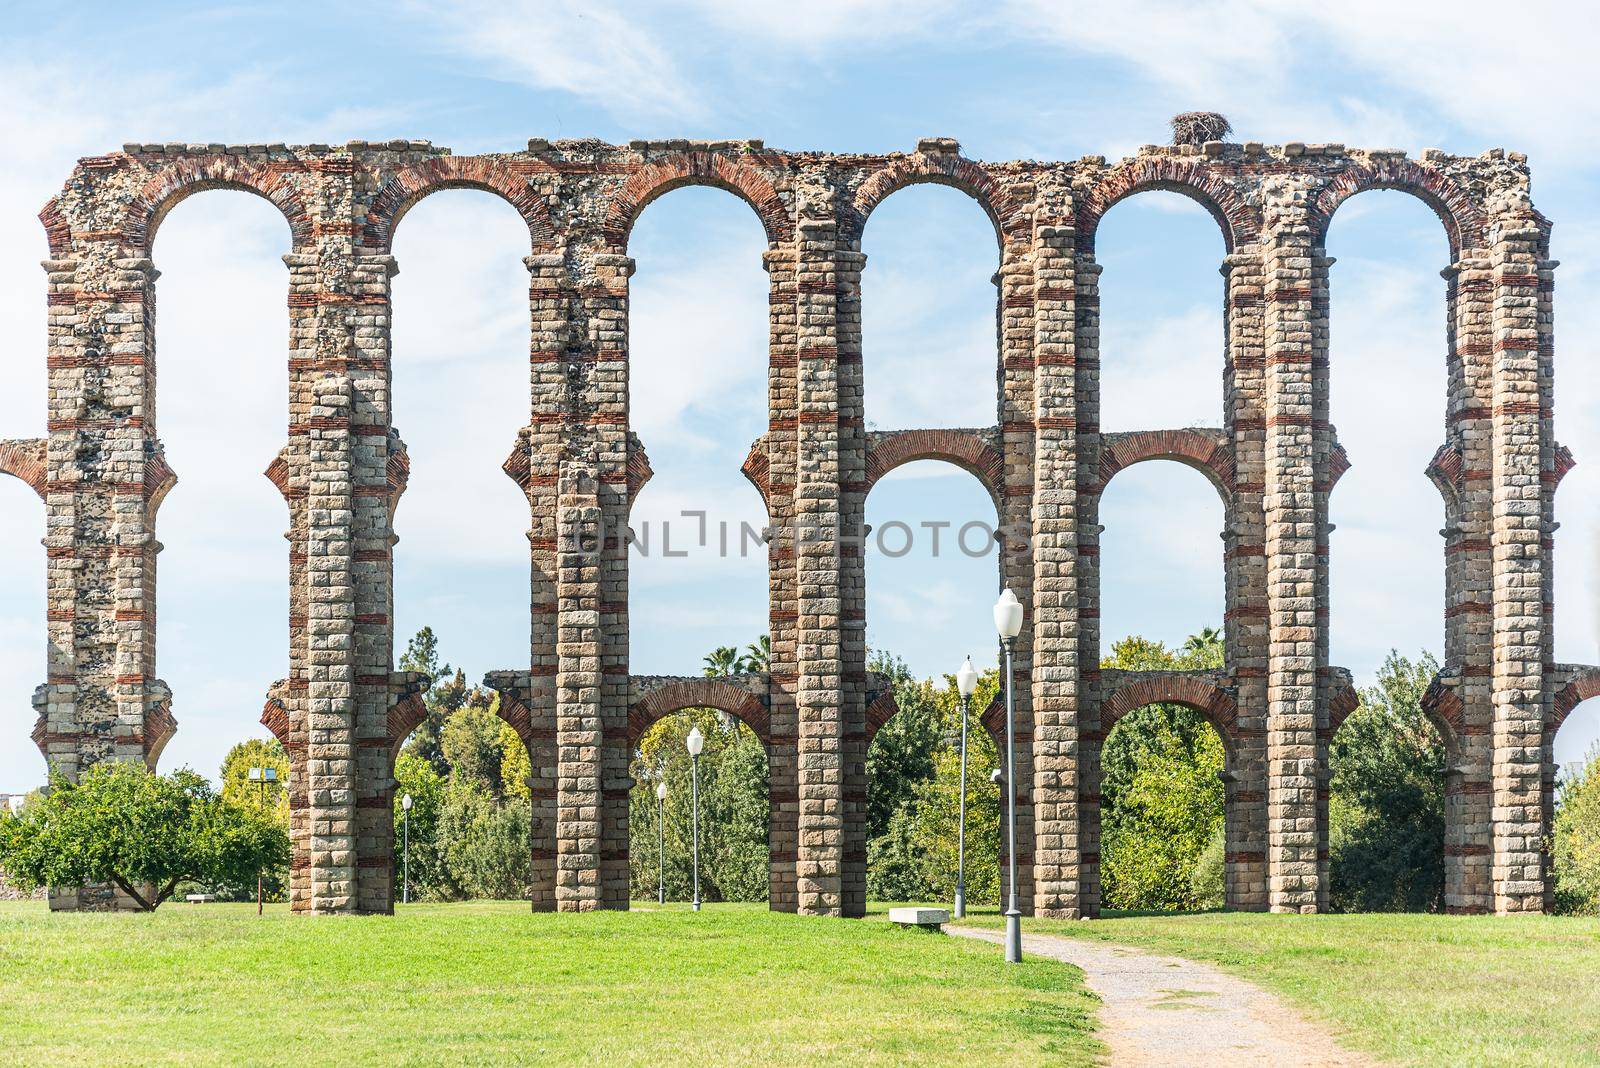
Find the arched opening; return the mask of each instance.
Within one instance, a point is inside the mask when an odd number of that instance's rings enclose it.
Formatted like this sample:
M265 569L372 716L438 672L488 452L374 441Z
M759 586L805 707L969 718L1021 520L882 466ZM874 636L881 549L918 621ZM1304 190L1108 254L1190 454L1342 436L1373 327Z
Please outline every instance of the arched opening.
M767 632L767 551L760 535L766 524L765 505L731 457L742 458L767 428L767 280L760 267L766 244L760 221L731 194L716 189L684 187L650 203L630 234L629 252L638 267L630 283L629 421L648 456L653 475L633 503L629 521L634 537L628 564L629 663L634 674L694 674L709 651L731 645L741 650Z
M768 555L765 502L733 458L765 454L762 439L768 428L768 280L761 267L768 240L760 216L725 189L690 186L653 198L627 234L628 252L637 268L629 282L629 424L636 435L634 461L648 459L649 480L631 501L627 566L627 657L633 680L711 675L764 679L768 666ZM693 718L709 739L701 767L716 774L716 894L792 908L798 802L776 803L779 780L787 793L795 790L794 743L771 755L725 707L720 714L699 711L638 731L627 753L635 784L623 813L629 893L645 893L660 841L653 790L666 776L669 816L688 818L687 753L680 750ZM686 841L688 823L679 820L669 841Z
M393 252L400 269L393 282L393 424L407 446L409 478L394 524L398 537L394 552L394 631L399 659L405 636L430 627L449 647L470 652L469 679L489 670L529 663L529 510L526 496L501 469L529 418L529 275L521 260L529 254L528 227L515 209L498 195L477 189L447 189L428 195L408 211L395 233Z
M12 563L0 572L0 684L8 694L30 695L41 681L39 655L49 639L46 626L46 560L40 543L44 529L44 508L35 491L20 480L0 477L0 557ZM5 784L5 792L22 792L45 784L49 770L39 749L27 741L27 733L33 724L28 717L16 716L9 721L9 734L0 750L0 783Z
M549 850L537 809L541 777L534 761L540 758L525 709L513 694L472 686L461 671L452 672L438 663L436 652L431 663L417 666L438 668L439 681L430 687L420 682L391 708L390 791L386 799L393 818L392 902L478 899L531 900L536 910L553 908L550 880L541 878L540 862Z
M1116 203L1101 219L1093 236L1096 261L1100 266L1099 423L1101 430L1113 431L1222 425L1224 327L1218 274L1227 247L1214 218L1204 207L1186 195L1158 189L1141 192Z
M1223 640L1222 542L1227 487L1222 473L1195 458L1211 455L1202 447L1178 463L1138 461L1148 452L1136 437L1106 439L1104 473L1114 474L1091 506L1099 522L1098 551L1086 555L1099 566L1089 577L1092 598L1084 622L1100 667L1100 744L1086 747L1091 775L1099 777L1098 807L1084 806L1099 828L1098 898L1088 893L1085 899L1107 909L1151 911L1265 907L1264 731L1253 721L1241 723Z
M1427 651L1411 657L1391 652L1377 671L1373 684L1360 691L1360 702L1331 732L1327 813L1329 868L1328 906L1336 912L1406 911L1440 912L1446 909L1446 810L1462 796L1458 739L1459 705L1434 684L1441 665Z
M668 713L643 728L634 744L630 774L635 784L629 794L630 862L630 900L685 903L693 899L694 777L698 776L699 890L701 901L767 902L771 891L769 770L767 749L756 728L726 709L698 706ZM685 745L692 728L698 728L706 741L696 769ZM660 785L666 784L665 797L657 796Z
M997 407L998 298L995 283L998 255L994 225L977 202L963 190L944 185L918 184L899 189L873 209L862 234L861 317L865 419L868 430L994 426Z
M1553 761L1548 773L1554 780L1545 792L1552 800L1549 818L1551 850L1547 908L1560 914L1600 916L1600 698L1590 698L1575 705L1556 729L1552 749Z
M1328 762L1329 905L1336 909L1479 910L1488 906L1490 843L1472 829L1488 822L1488 733L1480 727L1487 708L1468 706L1455 713L1462 729L1450 729L1451 753L1421 707L1434 669L1463 672L1488 657L1483 640L1489 591L1470 589L1473 553L1487 555L1487 534L1460 504L1477 490L1462 485L1449 471L1460 466L1468 478L1482 478L1488 466L1477 437L1462 438L1447 418L1447 402L1464 391L1463 369L1452 351L1453 328L1440 329L1440 308L1449 306L1450 287L1439 275L1451 247L1437 216L1420 198L1397 190L1360 193L1339 209L1325 240L1333 260L1328 277L1328 413L1349 465L1328 497L1329 662L1350 668L1366 699L1334 741ZM1448 700L1472 702L1473 683L1463 679ZM1443 553L1425 534L1434 530L1446 534ZM1439 463L1446 452L1460 464Z
M282 255L290 249L290 232L281 209L254 194L205 190L176 204L153 235L152 259L162 272L159 284L159 437L177 481L151 520L162 547L157 588L160 629L158 672L172 690L171 714L183 724L162 753L168 767L187 766L215 777L229 748L246 738L264 735L256 717L269 684L288 675L286 532L289 526L284 498L261 474L285 445L288 325L284 310L285 276Z
M995 598L999 563L995 493L1000 475L997 451L991 444L950 440L904 451L900 438L888 436L869 446L866 561L866 618L867 670L883 677L898 710L876 731L870 723L862 773L865 804L850 831L862 839L868 900L941 900L953 893L956 861L954 848L959 782L959 699L950 680L969 655L984 677L970 709L968 778L969 806L999 803L987 775L996 765L996 746L981 727L980 718L998 685L997 646L989 610ZM968 883L968 901L993 903L995 856L982 838L968 852L975 875ZM979 812L968 828L997 834ZM934 454L938 459L899 459Z

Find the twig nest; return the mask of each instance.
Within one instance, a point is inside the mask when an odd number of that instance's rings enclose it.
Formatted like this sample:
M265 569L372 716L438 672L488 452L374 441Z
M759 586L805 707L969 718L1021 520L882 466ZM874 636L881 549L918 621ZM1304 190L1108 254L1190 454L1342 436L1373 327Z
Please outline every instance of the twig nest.
M1173 133L1173 145L1202 145L1209 141L1223 141L1233 128L1223 114L1211 112L1186 112L1174 116L1170 122Z

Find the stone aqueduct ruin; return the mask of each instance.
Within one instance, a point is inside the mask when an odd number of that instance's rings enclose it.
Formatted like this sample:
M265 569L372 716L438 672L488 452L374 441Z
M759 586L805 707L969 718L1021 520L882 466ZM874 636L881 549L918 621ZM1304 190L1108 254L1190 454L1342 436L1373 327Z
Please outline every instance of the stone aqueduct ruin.
M1150 145L1125 161L977 163L947 139L924 139L911 154L849 155L771 150L759 142L532 141L524 152L458 157L422 141L299 146L139 145L81 162L41 216L48 233L49 437L0 443L0 469L26 480L46 502L49 659L33 739L67 776L103 759L155 761L176 726L156 663L157 511L175 481L157 432L154 235L167 211L189 194L218 186L253 191L281 208L290 228L288 441L267 470L290 510L290 676L271 688L262 718L292 757L293 907L319 913L392 909L392 760L421 714L422 677L393 671L391 524L409 466L390 414L390 247L395 228L421 197L451 186L489 190L513 204L529 228L530 416L504 466L529 499L531 583L529 662L488 676L535 767L535 909L627 908L629 753L642 727L677 708L716 705L750 722L770 750L772 908L859 916L865 903L865 747L894 705L865 669L863 505L876 479L901 463L935 457L971 471L992 495L1001 524L1000 578L1028 607L1016 664L1022 907L1048 916L1095 916L1099 906L1099 745L1119 716L1151 701L1184 703L1210 718L1227 749L1227 900L1233 908L1312 912L1327 903L1327 745L1357 699L1347 672L1328 663L1328 499L1347 463L1328 411L1328 223L1344 199L1369 188L1405 189L1435 209L1450 241L1444 438L1428 471L1444 500L1445 665L1425 701L1448 746L1447 906L1456 911L1536 912L1550 897L1543 842L1552 813L1552 736L1574 703L1600 691L1600 669L1551 663L1553 494L1572 458L1552 437L1552 278L1547 221L1531 206L1526 159L1496 149L1474 158L1299 144ZM722 188L749 203L765 228L770 281L769 426L743 463L769 510L771 672L725 680L629 676L626 517L651 468L629 426L629 230L643 206L690 183ZM898 188L928 181L964 190L988 213L998 238L998 413L989 428L868 432L863 422L860 235L875 206ZM1100 432L1096 226L1111 204L1146 188L1182 192L1210 211L1225 236L1225 399L1217 427ZM1212 673L1100 671L1098 502L1119 469L1154 458L1199 469L1225 502L1226 668Z

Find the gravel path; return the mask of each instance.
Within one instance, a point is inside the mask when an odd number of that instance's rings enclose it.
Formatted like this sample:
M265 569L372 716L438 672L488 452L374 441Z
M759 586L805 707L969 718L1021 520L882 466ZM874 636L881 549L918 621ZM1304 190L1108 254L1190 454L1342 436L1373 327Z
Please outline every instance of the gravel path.
M1101 998L1099 1038L1108 1046L1112 1066L1154 1066L1271 1065L1275 1068L1372 1065L1373 1061L1340 1047L1326 1030L1314 1024L1278 997L1208 965L1104 942L1024 934L1024 953L1049 957L1076 965L1086 973L1088 987ZM998 943L1002 932L946 926L946 933Z

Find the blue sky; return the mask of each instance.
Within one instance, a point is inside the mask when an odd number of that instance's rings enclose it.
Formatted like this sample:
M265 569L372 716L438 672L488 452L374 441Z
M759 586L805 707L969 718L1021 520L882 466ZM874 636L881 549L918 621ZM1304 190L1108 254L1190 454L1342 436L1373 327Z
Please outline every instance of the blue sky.
M779 148L910 150L919 136L955 136L974 159L1116 157L1166 137L1165 120L1179 110L1223 110L1242 139L1316 141L1475 153L1500 144L1532 155L1536 203L1557 222L1557 435L1580 461L1558 496L1557 659L1600 662L1600 543L1599 316L1600 179L1593 150L1600 96L1586 92L1598 35L1579 4L1522 8L1515 35L1487 3L1396 5L1363 0L1288 14L1267 3L1079 3L814 0L804 5L722 0L647 5L477 1L234 5L10 3L0 21L0 145L0 437L39 436L44 424L43 234L34 216L79 158L135 141L319 141L424 137L462 153L519 148L530 137L760 137ZM284 504L260 473L284 441L286 226L268 205L243 194L212 192L185 201L158 233L162 437L181 480L161 511L160 674L173 686L180 729L162 762L212 773L230 743L253 734L266 687L286 672ZM453 190L420 204L396 234L395 418L410 447L415 474L397 518L397 630L433 625L448 657L472 674L527 663L526 513L519 491L499 470L526 412L526 233L508 207L487 195ZM1421 472L1442 438L1445 238L1431 212L1401 194L1366 194L1342 208L1331 233L1333 418L1354 464L1333 498L1333 659L1368 680L1386 652L1441 648L1442 503ZM737 469L764 420L766 275L760 270L761 231L748 207L716 190L680 190L647 208L633 235L633 416L657 473L635 509L635 528L704 507L714 520L761 525L760 501ZM886 200L865 232L864 339L868 421L879 428L988 425L994 417L993 230L975 205L948 188L914 187ZM1182 198L1150 192L1115 207L1102 226L1104 426L1112 430L1221 423L1221 238L1210 219ZM1221 504L1201 477L1178 465L1146 464L1120 474L1104 499L1104 635L1139 633L1173 643L1222 617ZM925 537L908 556L868 555L869 639L925 675L992 658L993 559L928 555ZM713 645L747 643L765 628L765 556L636 560L631 611L636 672L692 672ZM42 508L24 485L3 479L0 495L0 793L41 778L28 697L44 675ZM962 523L994 515L978 484L948 467L907 467L873 491L869 523ZM1561 759L1575 759L1600 735L1600 708L1581 707L1557 740Z

